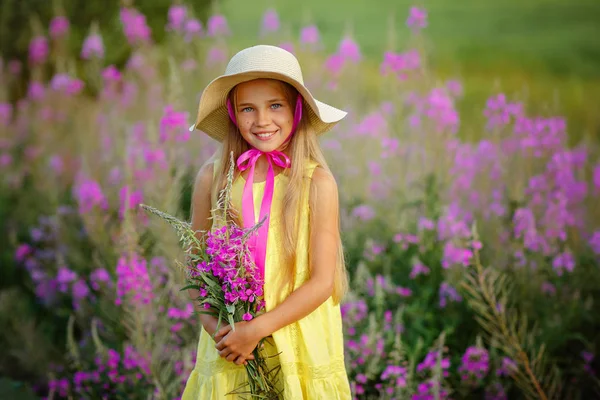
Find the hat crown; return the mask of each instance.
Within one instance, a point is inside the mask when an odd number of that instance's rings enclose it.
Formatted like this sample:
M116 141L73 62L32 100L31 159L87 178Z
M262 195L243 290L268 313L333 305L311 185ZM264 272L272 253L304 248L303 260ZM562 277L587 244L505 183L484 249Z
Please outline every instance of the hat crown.
M247 72L251 72L255 71L262 72L270 72L282 74L289 76L303 85L304 83L301 69L298 61L293 54L279 47L267 45L259 45L244 49L234 55L228 64L225 71L225 75L232 75Z

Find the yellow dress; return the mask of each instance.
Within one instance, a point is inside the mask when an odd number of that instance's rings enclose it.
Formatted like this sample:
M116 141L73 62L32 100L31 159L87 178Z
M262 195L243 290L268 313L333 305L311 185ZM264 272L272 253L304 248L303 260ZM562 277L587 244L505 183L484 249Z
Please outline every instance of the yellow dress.
M269 365L280 364L282 369L278 376L284 400L346 400L352 398L344 360L342 324L340 308L330 297L311 314L273 333L273 340L265 345L266 352L271 355L280 354L269 359ZM243 396L225 395L246 382L246 372L244 366L238 366L219 357L213 340L206 331L202 328L199 339L196 364L188 379L181 400L208 400L239 399ZM283 255L279 245L282 241L282 233L281 213L282 201L290 178L280 173L275 177L275 181L267 243L267 254L265 266L265 282L264 289L266 308L267 312L286 298L285 293L280 293L274 285L278 271L278 267L283 261ZM310 180L317 164L312 161L307 168L301 210L298 227L299 231L296 258L297 269L295 287L301 286L309 277L308 253L309 235L309 211L308 200ZM232 186L232 203L237 210L241 210L241 200L245 180L240 175ZM253 192L256 218L258 219L265 183L259 182L254 184Z

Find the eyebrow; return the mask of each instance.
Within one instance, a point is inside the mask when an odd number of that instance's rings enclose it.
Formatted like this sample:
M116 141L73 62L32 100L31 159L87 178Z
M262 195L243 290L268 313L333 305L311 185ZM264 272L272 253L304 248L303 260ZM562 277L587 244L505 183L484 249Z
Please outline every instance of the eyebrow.
M275 98L267 101L267 103L274 103L281 102L285 102L287 101L283 98ZM246 102L244 103L240 103L236 106L241 107L254 106L254 104L252 103Z

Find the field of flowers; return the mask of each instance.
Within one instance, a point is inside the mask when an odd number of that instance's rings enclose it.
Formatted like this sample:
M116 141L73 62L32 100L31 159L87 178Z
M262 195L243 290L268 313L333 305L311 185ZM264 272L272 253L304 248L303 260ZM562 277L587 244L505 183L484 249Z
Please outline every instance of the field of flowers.
M303 66L306 83L316 96L349 112L349 116L321 141L339 185L344 241L352 288L343 305L347 367L355 399L590 399L600 396L600 313L600 148L590 141L568 146L568 122L559 114L531 114L531 105L498 92L479 106L479 118L463 119L457 109L463 97L462 79L441 80L428 65L424 42L428 21L426 9L414 7L406 10L404 28L411 34L404 51L381 53L378 74L367 71L361 49L350 35L342 36L334 54L324 52L317 25L304 25L296 40L277 41L281 23L275 11L266 9L259 42L279 45L294 52ZM174 263L182 256L175 234L166 223L149 216L137 206L142 202L188 220L192 182L201 164L215 151L215 143L198 132L189 133L202 87L222 72L229 57L239 50L225 16L216 13L204 25L178 5L169 9L166 42L154 45L144 16L133 7L120 10L123 33L133 52L123 68L103 63L106 43L93 28L77 54L68 54L60 44L69 38L69 21L57 15L44 35L35 37L30 44L27 94L13 103L6 101L12 84L22 78L19 63L4 61L0 73L0 217L2 221L0 261L0 398L29 399L177 399L194 363L199 324L187 295L178 291L185 279Z

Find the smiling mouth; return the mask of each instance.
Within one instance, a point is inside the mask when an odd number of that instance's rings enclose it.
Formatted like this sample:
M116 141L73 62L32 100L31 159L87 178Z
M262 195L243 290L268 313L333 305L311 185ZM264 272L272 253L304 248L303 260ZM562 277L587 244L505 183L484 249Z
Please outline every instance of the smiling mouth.
M259 139L263 140L268 139L277 133L279 131L275 130L277 131L268 132L254 133Z

